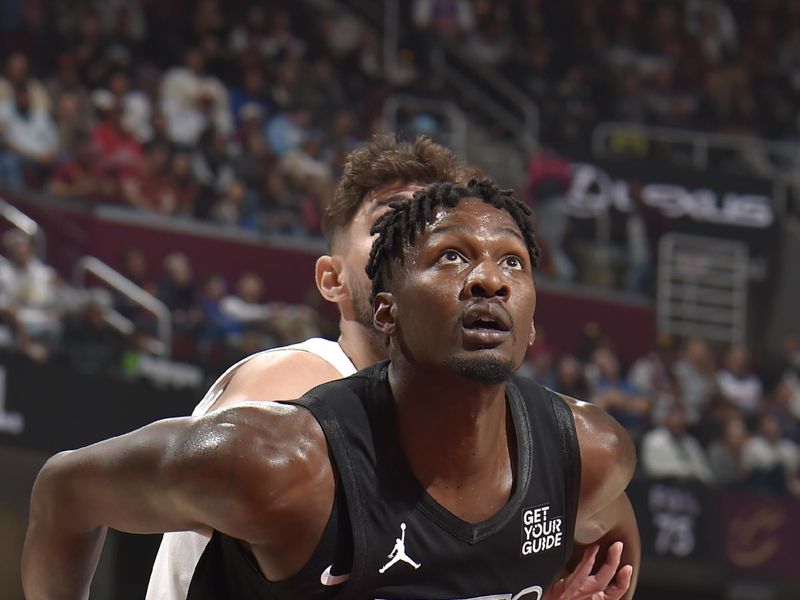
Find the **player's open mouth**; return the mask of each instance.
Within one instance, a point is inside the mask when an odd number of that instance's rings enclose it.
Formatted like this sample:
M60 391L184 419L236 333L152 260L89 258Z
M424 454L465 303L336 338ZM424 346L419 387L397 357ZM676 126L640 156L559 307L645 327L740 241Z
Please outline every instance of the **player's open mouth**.
M472 305L465 311L462 321L464 339L469 345L486 346L493 346L502 342L510 335L511 327L511 320L505 309L496 303L483 301Z
M462 325L465 330L493 332L509 332L511 328L511 320L505 309L498 304L493 302L479 302L467 308L462 319Z

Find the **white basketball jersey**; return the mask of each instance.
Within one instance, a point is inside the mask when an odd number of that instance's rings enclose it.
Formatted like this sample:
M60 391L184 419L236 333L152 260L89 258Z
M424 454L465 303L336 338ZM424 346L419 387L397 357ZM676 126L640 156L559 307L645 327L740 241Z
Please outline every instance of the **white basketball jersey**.
M156 558L146 594L146 600L186 600L190 583L197 564L211 537L211 529L206 532L175 532L165 533ZM217 379L191 414L197 416L207 413L225 389L238 369L245 363L256 356L268 353L281 352L308 352L321 358L330 364L344 377L351 375L356 372L356 368L337 342L319 338L312 338L297 344L271 349L249 356L235 364Z

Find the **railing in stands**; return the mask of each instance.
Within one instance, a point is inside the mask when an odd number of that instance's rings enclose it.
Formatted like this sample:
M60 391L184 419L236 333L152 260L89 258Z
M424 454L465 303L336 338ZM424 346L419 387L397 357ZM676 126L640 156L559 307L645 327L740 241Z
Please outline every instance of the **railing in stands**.
M495 70L477 64L466 56L455 45L447 45L443 40L435 69L436 74L448 85L458 89L473 109L479 110L484 116L497 122L508 131L522 151L529 153L535 149L539 134L539 114L537 104L512 82ZM384 68L388 79L391 79L392 70L397 67L399 51L403 38L408 32L403 31L399 0L385 0L381 2L371 2L367 0L339 0L339 4L346 6L382 32Z
M165 304L142 288L138 286L111 267L94 256L84 256L77 261L73 268L73 283L76 287L85 288L86 273L90 273L130 299L137 304L154 315L157 320L157 331L161 347L157 349L161 355L169 355L171 349L172 335L172 323L170 311Z
M43 259L46 251L46 238L44 233L38 223L2 198L0 198L0 216L14 226L22 231L33 239L38 256Z
M444 55L443 76L449 85L456 88L471 100L471 104L480 108L486 115L500 123L514 138L521 149L530 154L534 150L538 141L540 128L538 107L535 102L516 86L495 70L475 63L469 59L456 47L446 47Z
M646 157L651 146L656 144L676 149L685 148L687 157L694 168L701 170L710 167L713 152L732 153L740 158L742 162L751 166L756 173L768 177L776 177L785 175L796 166L800 155L800 143L769 141L754 136L714 133L667 127L650 126L633 123L617 122L602 122L595 127L591 139L592 154L597 157L603 157L619 153L629 153Z
M383 119L388 129L392 131L402 131L402 125L399 113L404 110L414 112L421 111L443 117L447 122L448 127L443 133L441 141L448 146L460 156L464 156L466 152L466 137L467 123L465 115L457 105L452 102L443 100L428 99L402 94L396 94L387 98L383 107Z

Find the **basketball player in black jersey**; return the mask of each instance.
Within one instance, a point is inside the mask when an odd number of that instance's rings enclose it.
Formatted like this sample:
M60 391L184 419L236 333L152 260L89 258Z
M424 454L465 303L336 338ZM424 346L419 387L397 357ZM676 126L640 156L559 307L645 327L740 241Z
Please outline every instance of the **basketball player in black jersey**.
M302 395L317 385L343 377L387 358L387 349L373 328L369 280L365 271L372 241L370 229L390 201L405 201L416 191L433 182L446 181L465 183L478 174L477 170L458 160L450 150L420 135L412 143L401 143L392 135L377 135L367 144L356 149L347 156L341 179L321 222L330 253L317 260L316 282L321 295L338 307L340 336L336 342L309 340L302 347L284 347L253 355L235 365L213 385L193 414L198 415L251 401L289 400ZM147 600L187 600L189 584L211 538L211 531L166 534L158 553L148 587ZM546 592L543 600L584 600L607 590L606 600L617 600L625 590L620 588L605 589L619 565L619 545L612 548L597 575L590 575L598 546L587 546L579 565Z
M391 366L369 373L368 384L387 380L394 420L395 449L427 500L428 508L473 534L517 502L525 473L519 471L531 443L522 417L533 396L549 398L543 391L526 393L524 401L506 399L506 376L519 364L531 335L535 298L532 275L535 253L524 228L508 210L483 201L489 185L457 193L470 198L434 209L432 223L422 227L416 244L400 255L390 256L374 273L387 286L375 296L375 322L390 341ZM170 420L48 461L35 486L23 564L24 581L28 598L84 597L106 525L127 531L165 531L210 526L234 541L267 591L262 597L325 597L270 594L267 581L283 581L297 574L315 554L332 518L332 507L350 483L335 479L348 471L341 456L332 459L324 428L306 409L276 404L234 408L198 418ZM581 457L579 501L573 512L565 504L574 490L563 490L558 500L533 506L519 505L516 534L508 556L486 556L497 562L521 556L532 556L530 586L483 592L494 580L474 568L459 574L475 595L506 594L508 598L539 597L567 556L565 551L547 564L549 572L534 575L538 557L572 543L557 534L571 531L578 543L625 541L625 563L638 565L638 538L630 506L623 492L635 460L629 440L604 414L586 405L569 401ZM394 574L404 567L422 579L396 576L404 587L385 593L378 583L374 588L383 597L465 598L464 589L435 588L437 564L447 564L447 553L440 557L417 526L413 534L398 523L384 552L400 557L386 572ZM352 384L333 384L323 394L353 394ZM632 570L630 566L619 571L616 583L626 586ZM363 543L354 541L354 559L363 562ZM344 584L343 593L364 583L355 578ZM357 498L344 495L342 501L358 505ZM410 513L409 528L422 517ZM443 582L454 576L441 572Z

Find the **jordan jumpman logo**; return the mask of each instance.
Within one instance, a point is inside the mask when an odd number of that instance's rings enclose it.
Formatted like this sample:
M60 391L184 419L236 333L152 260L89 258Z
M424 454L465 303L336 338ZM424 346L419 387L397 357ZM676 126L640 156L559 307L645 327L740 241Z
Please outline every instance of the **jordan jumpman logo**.
M401 537L396 539L395 545L392 551L386 556L391 560L379 569L379 573L383 573L398 562L402 561L412 566L416 570L422 565L414 561L406 554L405 547L405 536L406 524L401 522Z

